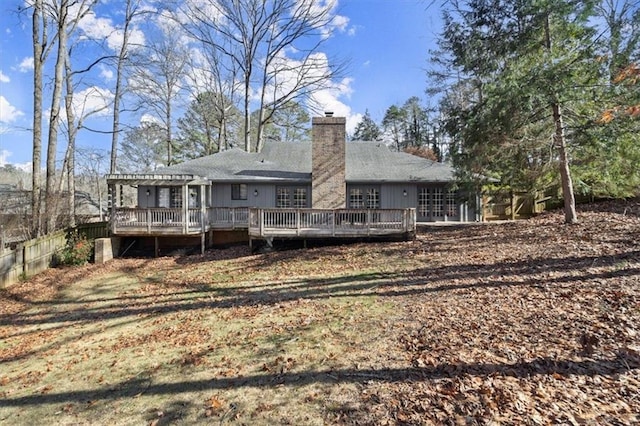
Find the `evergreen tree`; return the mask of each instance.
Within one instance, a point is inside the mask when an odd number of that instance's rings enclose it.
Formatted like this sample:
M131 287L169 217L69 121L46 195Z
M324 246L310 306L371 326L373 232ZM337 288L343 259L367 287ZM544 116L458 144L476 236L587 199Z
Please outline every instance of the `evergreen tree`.
M380 129L373 119L371 117L367 109L361 121L357 124L353 135L351 139L353 141L375 141L380 140L382 134Z
M402 151L406 147L405 134L406 134L405 127L406 121L404 108L403 110L396 105L391 105L386 111L382 122L382 126L384 130L393 143L393 147L398 151Z
M161 125L151 122L144 122L139 126L134 128L126 132L123 140L121 144L121 153L118 157L119 168L124 172L129 173L147 173L152 172L161 166L166 165L164 161L166 158L166 145L164 141L165 132Z
M212 92L204 92L197 95L190 104L184 116L178 120L178 144L180 151L175 157L194 158L213 154L227 148L231 144L230 140L237 132L232 131L238 127L232 124L239 121L240 113L229 100L219 99L219 95ZM223 115L220 110L220 105L227 105L227 109Z
M444 99L442 105L447 121L447 128L456 143L452 156L462 175L467 180L479 175L499 179L502 184L521 189L535 189L560 181L565 203L565 221L576 222L572 178L569 167L573 145L577 142L576 129L585 123L575 114L584 100L578 90L598 83L598 65L594 58L594 32L589 21L593 15L593 3L568 0L549 2L515 2L480 0L470 0L456 9L449 10L445 15L445 28L440 44L441 49L449 55L448 72L454 71L462 77Z

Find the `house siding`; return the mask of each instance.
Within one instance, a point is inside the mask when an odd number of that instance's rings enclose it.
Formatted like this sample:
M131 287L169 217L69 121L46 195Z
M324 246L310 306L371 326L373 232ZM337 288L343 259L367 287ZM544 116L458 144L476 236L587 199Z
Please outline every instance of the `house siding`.
M254 207L271 208L275 207L276 197L276 184L257 184L247 183L247 200L232 200L231 192L232 183L214 183L212 187L212 207ZM256 190L258 195L255 195Z

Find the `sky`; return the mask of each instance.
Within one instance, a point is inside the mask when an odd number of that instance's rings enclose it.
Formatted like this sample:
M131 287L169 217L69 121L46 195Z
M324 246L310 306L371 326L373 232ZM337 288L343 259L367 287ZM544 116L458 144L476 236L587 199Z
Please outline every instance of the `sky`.
M336 8L337 26L322 48L329 58L338 57L348 60L349 66L343 79L336 83L334 90L324 92L321 98L326 110L333 110L336 115L347 117L347 131L351 132L366 110L378 124L392 104L402 105L411 96L419 96L425 103L429 102L425 90L427 85L426 74L430 49L434 49L437 35L440 30L440 13L435 2L420 0L339 0ZM2 35L0 42L0 166L11 164L29 170L32 156L32 138L30 130L32 126L33 60L30 17L16 12L25 0L3 0L0 5L0 31ZM85 104L96 110L86 124L92 128L109 130L111 121L109 109L101 106L110 95L108 80L113 77L106 67L96 67L90 81L80 93ZM124 1L102 0L94 15L83 24L83 31L97 38L104 37L106 46L113 45L115 17L122 11ZM76 141L79 147L109 151L111 135L81 130ZM64 137L60 137L57 152L58 163L62 162L65 147ZM45 117L42 158L46 159L46 121ZM96 54L88 44L81 53L90 57ZM51 82L45 81L45 91L51 91ZM129 117L128 120L139 121L141 117Z

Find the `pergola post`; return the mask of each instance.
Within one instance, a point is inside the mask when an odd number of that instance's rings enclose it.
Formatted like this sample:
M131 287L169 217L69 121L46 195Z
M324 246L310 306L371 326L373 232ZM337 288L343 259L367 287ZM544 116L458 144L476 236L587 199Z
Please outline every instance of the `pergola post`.
M208 226L207 221L206 206L206 202L205 189L206 187L203 183L200 187L200 205L201 227L201 254L204 254L205 250L205 246L206 240L205 240L207 228Z
M189 221L188 190L188 183L185 183L182 187L182 202L183 224L183 233L184 235L188 234L189 225Z

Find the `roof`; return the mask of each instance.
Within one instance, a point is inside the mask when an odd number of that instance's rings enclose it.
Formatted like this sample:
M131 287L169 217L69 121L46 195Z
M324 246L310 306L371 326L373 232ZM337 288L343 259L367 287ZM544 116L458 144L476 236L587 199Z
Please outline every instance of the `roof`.
M162 175L192 175L216 181L241 182L246 181L261 181L311 182L311 142L286 142L270 141L260 153L249 153L236 148L159 169L156 173ZM440 163L402 152L392 152L384 143L374 142L346 142L346 182L450 182L455 179L453 169L449 164Z

